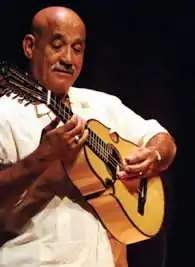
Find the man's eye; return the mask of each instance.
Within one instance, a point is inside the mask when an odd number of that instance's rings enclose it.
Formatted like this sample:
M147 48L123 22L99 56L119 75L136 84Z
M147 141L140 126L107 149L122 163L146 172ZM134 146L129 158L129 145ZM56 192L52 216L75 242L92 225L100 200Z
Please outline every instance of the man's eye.
M62 43L56 42L57 43L53 43L52 46L54 49L60 49L62 47Z
M82 50L82 45L80 44L75 44L73 47L73 49L77 52L81 52Z

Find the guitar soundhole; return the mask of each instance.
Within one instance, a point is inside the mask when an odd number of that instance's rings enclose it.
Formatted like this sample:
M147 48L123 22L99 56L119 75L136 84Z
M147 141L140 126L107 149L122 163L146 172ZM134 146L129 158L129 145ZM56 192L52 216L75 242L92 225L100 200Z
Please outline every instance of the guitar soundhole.
M111 176L111 178L108 178L106 181L106 185L107 187L111 187L115 182L117 179L117 170L118 172L121 168L119 167L122 166L122 163L120 155L116 148L113 145L109 144L108 143L109 150L109 154L108 158L107 167L108 171Z

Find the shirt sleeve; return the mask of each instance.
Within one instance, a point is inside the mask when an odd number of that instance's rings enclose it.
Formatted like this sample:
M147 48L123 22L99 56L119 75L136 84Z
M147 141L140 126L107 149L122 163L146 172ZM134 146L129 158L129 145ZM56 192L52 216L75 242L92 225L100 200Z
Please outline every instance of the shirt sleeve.
M123 138L139 146L145 146L148 141L154 136L159 133L163 132L168 132L164 127L159 124L155 119L151 119L147 120L143 118L130 109L122 103L120 99L114 96L113 96L110 102L110 111L109 109L110 114L109 115L111 119L113 127L112 127L111 131L115 131Z

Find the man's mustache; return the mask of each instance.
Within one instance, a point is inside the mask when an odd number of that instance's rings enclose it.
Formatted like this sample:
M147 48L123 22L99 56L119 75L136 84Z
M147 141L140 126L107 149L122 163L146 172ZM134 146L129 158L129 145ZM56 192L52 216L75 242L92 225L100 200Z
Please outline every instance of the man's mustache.
M52 65L51 68L52 71L57 71L71 74L72 76L75 72L75 68L74 65L68 66L69 67L54 65Z

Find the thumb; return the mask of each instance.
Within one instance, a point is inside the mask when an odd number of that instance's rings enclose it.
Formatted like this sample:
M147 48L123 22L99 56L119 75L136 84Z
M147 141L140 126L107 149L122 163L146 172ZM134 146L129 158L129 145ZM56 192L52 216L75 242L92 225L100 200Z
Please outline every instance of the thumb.
M54 129L55 128L56 128L60 121L60 118L59 117L55 117L55 119L50 122L47 126L42 129L41 136L41 140L39 141L41 141L44 134Z

